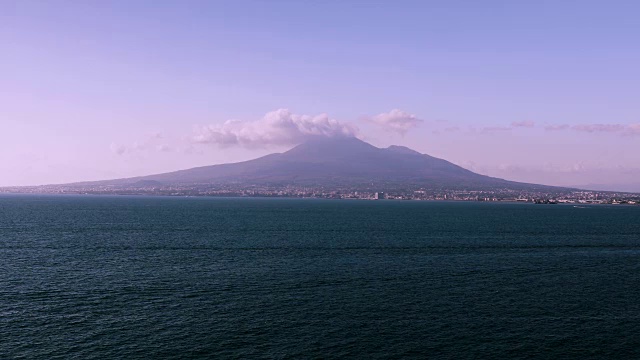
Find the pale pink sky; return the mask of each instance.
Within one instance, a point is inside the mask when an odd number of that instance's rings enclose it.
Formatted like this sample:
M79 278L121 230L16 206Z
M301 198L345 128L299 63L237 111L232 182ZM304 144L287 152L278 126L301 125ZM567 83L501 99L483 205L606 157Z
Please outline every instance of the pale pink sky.
M451 161L480 173L515 180L555 185L622 184L640 186L640 44L640 26L635 17L640 8L635 2L608 3L584 1L511 3L499 2L406 2L363 6L361 2L328 2L314 3L233 1L207 2L163 2L162 6L141 2L4 1L0 13L0 186L45 184L135 176L212 164L244 160L288 148L309 134L353 134L380 147L398 144Z

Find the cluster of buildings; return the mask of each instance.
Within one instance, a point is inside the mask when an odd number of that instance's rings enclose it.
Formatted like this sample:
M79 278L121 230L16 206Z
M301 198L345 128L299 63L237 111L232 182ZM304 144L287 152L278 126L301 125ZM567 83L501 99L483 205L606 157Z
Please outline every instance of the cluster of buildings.
M524 202L548 204L568 203L585 204L625 204L636 205L640 204L640 193L627 193L549 188L542 190L517 190L505 188L499 188L478 190L430 188L420 187L392 188L383 190L374 187L316 186L223 184L218 185L206 184L182 185L88 185L54 185L31 187L0 188L0 193L95 194L128 195L189 196L250 197L279 197L302 198L381 200L439 200L496 202L501 201Z

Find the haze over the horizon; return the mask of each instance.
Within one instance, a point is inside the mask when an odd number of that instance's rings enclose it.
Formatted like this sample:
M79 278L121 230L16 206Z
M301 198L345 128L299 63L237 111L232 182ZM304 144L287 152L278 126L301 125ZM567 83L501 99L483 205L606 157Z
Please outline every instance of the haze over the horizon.
M640 3L632 1L555 1L517 2L495 1L307 2L211 1L124 2L8 1L0 3L0 126L0 186L45 184L128 177L251 159L272 152L281 152L312 136L356 136L376 146L402 145L455 163L478 173L517 181L565 186L598 184L611 190L624 185L640 192L640 109L637 102L640 91L640 24L637 20Z

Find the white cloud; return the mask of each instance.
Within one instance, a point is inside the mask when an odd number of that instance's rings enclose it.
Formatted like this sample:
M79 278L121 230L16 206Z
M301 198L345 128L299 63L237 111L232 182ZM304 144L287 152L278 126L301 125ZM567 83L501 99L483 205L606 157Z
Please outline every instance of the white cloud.
M558 125L547 125L543 128L547 131L557 131L569 129L569 125L565 124L562 124Z
M489 127L484 127L480 129L480 132L485 133L492 133L509 131L513 128L510 127L500 126L487 126Z
M229 120L221 125L210 125L198 128L192 139L195 143L213 144L223 147L238 146L249 148L262 148L270 146L293 145L302 142L307 138L316 136L333 137L353 137L358 135L358 130L355 126L329 118L327 114L322 114L314 116L295 114L285 108L267 113L262 119L251 122L236 120Z
M551 125L547 125L543 128L547 131L574 130L572 131L587 133L605 133L627 135L640 135L640 123L628 124L622 124L618 123L610 124L592 124L587 123L583 124L578 124L571 126L567 124Z
M382 113L364 120L377 125L389 131L392 131L404 135L411 129L416 127L421 123L425 121L414 115L398 109L394 109L387 113Z
M535 122L531 121L521 121L517 122L512 122L511 125L512 127L517 128L515 127L531 128L535 127Z
M640 135L640 123L634 123L636 124L632 124L628 125L627 130L627 134L632 135Z
M526 170L527 169L519 165L510 164L502 163L497 166L496 169L502 172L507 173L516 173L525 172Z
M156 146L156 150L162 152L170 152L174 150L169 146L165 144L161 144Z
M110 145L110 149L114 154L119 155L126 155L151 151L166 152L172 152L174 149L168 145L160 142L164 137L161 133L153 133L145 140L141 142L137 141L134 142L130 145L126 145L115 143L115 142Z
M620 132L624 131L627 127L626 125L618 124L579 124L581 125L576 125L572 127L573 130L592 133L597 132Z
M110 150L114 153L118 155L122 155L126 153L128 148L122 145L119 145L115 143L111 143L110 148Z

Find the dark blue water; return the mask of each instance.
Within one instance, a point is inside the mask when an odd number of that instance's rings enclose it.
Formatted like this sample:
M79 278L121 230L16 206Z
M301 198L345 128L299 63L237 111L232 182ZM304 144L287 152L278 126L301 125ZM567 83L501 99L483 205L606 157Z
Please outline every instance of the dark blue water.
M640 206L592 206L585 208L560 205L311 200L49 196L0 196L0 358L48 359L237 358L408 358L463 359L467 358L622 359L640 358Z

